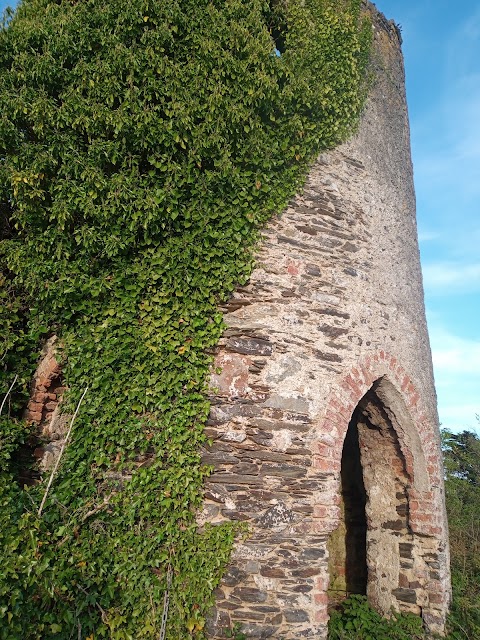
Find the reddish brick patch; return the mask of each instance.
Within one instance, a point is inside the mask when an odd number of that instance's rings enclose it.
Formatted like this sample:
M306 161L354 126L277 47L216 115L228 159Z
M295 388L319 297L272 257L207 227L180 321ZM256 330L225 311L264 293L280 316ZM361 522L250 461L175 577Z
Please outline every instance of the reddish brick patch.
M52 337L45 346L43 356L39 363L33 379L31 395L25 414L25 420L35 423L42 428L50 422L52 415L61 399L65 389L61 381L61 366L57 359L55 347L56 339Z
M249 372L249 367L251 363L251 358L245 355L230 353L221 353L216 358L214 364L214 372L211 377L211 388L216 390L214 395L231 398L245 396L248 388Z

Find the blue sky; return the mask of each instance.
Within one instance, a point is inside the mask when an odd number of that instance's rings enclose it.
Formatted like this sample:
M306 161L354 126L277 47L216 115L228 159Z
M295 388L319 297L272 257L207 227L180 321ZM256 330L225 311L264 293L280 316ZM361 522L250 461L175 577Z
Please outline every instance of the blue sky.
M417 212L429 327L432 347L441 423L445 426L457 430L476 427L475 415L480 413L480 219L478 213L480 206L480 6L476 0L464 0L455 3L450 0L376 0L377 7L401 26L403 35L417 200ZM0 0L0 10L16 3Z
M403 36L417 201L417 211L428 320L433 354L440 418L444 426L457 430L476 427L475 414L480 414L480 218L479 214L480 204L480 5L475 0L463 0L455 3L450 0L376 0L377 7L401 26Z

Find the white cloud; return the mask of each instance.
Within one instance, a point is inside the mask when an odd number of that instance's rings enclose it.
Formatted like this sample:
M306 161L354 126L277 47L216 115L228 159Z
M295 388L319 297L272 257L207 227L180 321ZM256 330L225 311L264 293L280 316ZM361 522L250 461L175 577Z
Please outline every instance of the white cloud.
M458 337L435 323L430 329L430 335L439 407L440 422L442 426L456 431L466 429L472 429L478 426L475 416L480 413L480 340L468 339Z
M422 269L425 289L430 293L440 293L445 294L463 293L467 291L472 291L480 289L480 263L474 264L464 264L449 262L440 262L423 264Z
M479 427L479 423L475 416L480 414L480 401L479 403L466 405L461 403L455 404L450 404L444 407L440 405L439 408L441 428L447 428L455 432L466 430L473 431L471 430L477 431Z
M447 377L458 374L478 377L480 383L480 341L470 340L453 335L444 330L432 330L430 333L432 344L434 368L444 377L447 373ZM480 401L480 387L479 389L479 403Z
M476 74L475 78L464 78L459 80L451 87L452 95L447 95L436 110L425 114L425 121L415 125L415 174L417 184L435 200L438 207L444 208L446 202L452 216L457 216L467 203L474 202L480 193L480 117L480 75Z
M429 242L434 241L440 239L441 235L438 231L426 230L419 230L418 235L419 242L423 243L424 242Z
M446 53L444 60L442 87L431 103L431 108L412 124L415 153L415 170L419 182L434 195L438 194L440 205L444 198L452 198L461 205L480 194L480 96L480 10L469 15L449 39L443 49Z

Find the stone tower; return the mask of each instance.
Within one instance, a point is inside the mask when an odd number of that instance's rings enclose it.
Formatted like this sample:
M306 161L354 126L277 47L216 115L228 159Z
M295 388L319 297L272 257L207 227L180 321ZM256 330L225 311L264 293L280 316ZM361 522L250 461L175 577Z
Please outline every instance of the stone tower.
M420 614L429 630L442 633L449 600L449 562L438 421L419 258L401 41L397 28L369 5L374 24L373 85L357 136L341 147L320 156L308 177L304 190L264 231L264 238L250 282L237 290L224 309L228 326L217 352L216 365L222 372L212 377L213 398L208 433L213 442L203 459L215 469L206 486L203 520L216 523L229 519L248 522L250 536L235 545L231 564L217 593L217 602L210 625L210 637L219 638L237 622L249 638L325 638L329 609L350 593L362 593L384 614L393 608Z

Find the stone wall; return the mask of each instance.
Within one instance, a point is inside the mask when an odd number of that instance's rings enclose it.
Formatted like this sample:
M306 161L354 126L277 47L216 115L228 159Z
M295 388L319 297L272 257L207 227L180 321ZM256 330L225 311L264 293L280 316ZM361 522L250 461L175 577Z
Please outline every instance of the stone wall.
M303 191L265 230L255 269L247 285L238 289L224 309L228 327L218 349L212 381L212 407L207 433L213 442L203 459L215 469L207 484L201 521L220 522L226 519L248 522L250 536L235 546L231 564L217 593L217 603L209 625L210 638L225 637L225 631L238 622L249 638L325 638L329 610L339 598L333 584L342 572L359 571L355 579L343 578L344 585L364 582L369 601L386 614L393 607L421 614L431 631L442 631L449 598L448 550L436 400L425 316L415 217L415 207L402 57L397 29L370 6L375 23L374 86L357 135L344 146L321 156L311 171ZM352 532L347 489L354 482L341 479L355 473L355 464L360 465L365 499L365 533ZM342 454L349 425L354 430L358 451L346 445L342 473ZM356 464L344 461L350 454L359 456ZM366 561L365 580L357 566Z

